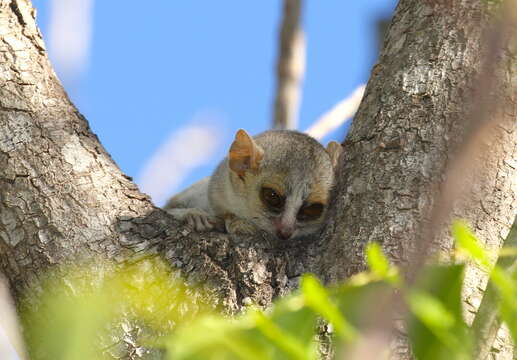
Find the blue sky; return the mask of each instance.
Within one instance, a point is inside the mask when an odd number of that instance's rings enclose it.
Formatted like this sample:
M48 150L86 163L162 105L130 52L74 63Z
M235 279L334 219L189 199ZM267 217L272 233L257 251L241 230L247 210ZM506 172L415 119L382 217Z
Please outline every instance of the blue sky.
M219 141L209 162L193 170L177 187L182 188L211 172L226 151L236 130L242 127L253 135L270 127L275 83L274 72L281 1L177 0L144 2L113 1L95 1L93 9L93 30L87 68L81 74L70 78L57 66L56 70L73 101L88 120L93 130L124 172L139 181L139 174L156 151L171 135L189 123L212 122ZM307 40L307 61L300 114L300 129L305 129L323 113L348 95L360 84L366 81L377 54L377 19L389 17L395 4L395 0L308 0L306 4L303 21ZM49 34L49 0L36 0L32 2L38 10L38 22L46 40ZM332 134L333 139L342 141L346 130L342 128ZM189 158L190 151L180 150L177 156ZM52 59L52 48L48 48Z

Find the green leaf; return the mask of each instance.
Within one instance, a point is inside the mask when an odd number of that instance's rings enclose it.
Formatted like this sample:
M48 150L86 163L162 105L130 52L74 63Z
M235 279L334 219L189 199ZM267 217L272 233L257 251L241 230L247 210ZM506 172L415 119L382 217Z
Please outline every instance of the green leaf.
M419 359L437 360L442 359L468 359L471 351L471 338L462 316L462 308L461 291L464 275L464 265L451 265L447 266L428 266L417 280L415 288L405 297L411 310L408 323L409 336L414 354Z
M258 309L250 308L246 314L238 317L232 321L221 316L202 317L198 320L181 326L165 343L170 355L170 359L190 360L195 359L300 359L317 359L317 345L314 340L316 317L315 313L305 306L301 295L292 295L278 301L267 315Z
M291 359L316 359L316 354L309 351L309 347L291 334L282 330L279 326L266 316L260 311L255 311L250 314L255 321L257 327L266 338L284 352L285 356L280 358L285 358L286 356Z
M487 252L479 242L474 234L465 223L458 221L453 222L452 230L453 236L456 242L456 247L461 251L466 254L472 259L480 266L486 271L489 272L491 267L490 261Z
M500 298L499 312L501 317L508 326L514 340L517 341L517 272L512 276L505 271L501 266L495 265L492 270L487 251L483 247L468 226L461 222L455 222L453 225L453 234L458 248L479 264L485 271L490 272L490 279L499 294ZM499 259L497 264L507 263L511 267L511 260L503 259ZM501 249L503 254L512 251L516 248L508 247Z
M165 343L167 349L168 358L176 360L208 359L212 360L221 359L243 359L258 360L271 358L271 352L267 344L262 343L258 338L258 333L254 327L254 322L245 317L239 317L237 321L230 321L220 316L212 316L208 315L195 320L191 323L182 325Z
M39 359L38 354L45 354L45 358L60 360L81 360L104 359L102 346L111 345L112 337L108 334L109 324L119 322L121 317L127 319L130 323L134 320L147 329L149 334L157 334L151 339L138 339L146 344L157 343L160 335L171 330L173 325L181 321L189 321L202 312L206 310L202 301L193 302L192 298L203 298L202 296L192 297L187 296L187 287L180 281L173 278L169 269L164 263L150 259L143 259L134 264L118 266L102 261L94 261L90 264L62 267L46 274L42 283L42 293L34 305L34 297L29 293L21 305L26 338L31 358ZM199 291L193 288L188 288L190 295Z
M369 309L379 303L380 299L391 295L394 290L392 286L384 281L377 280L358 285L353 285L348 282L335 288L330 290L332 297L339 309L341 313L351 324L354 328L358 328L361 326L362 320L369 316Z
M288 333L295 337L301 342L307 344L313 344L315 333L317 317L316 313L311 309L305 306L303 295L291 295L276 301L269 315L273 322L279 326L283 331Z
M425 324L428 329L429 329L443 341L449 343L451 346L451 342L446 331L455 325L455 318L442 303L436 298L424 292L418 291L411 291L408 296L408 303L412 312L416 315L417 318Z
M361 341L361 334L358 330L376 321L375 315L372 313L372 309L382 309L387 302L389 302L395 290L393 285L383 280L379 280L376 276L371 277L371 273L362 273L357 276L353 276L349 281L342 285L329 289L333 302L337 305L340 312L354 330L356 334L355 341L333 341L332 345L336 359L344 359L353 351L356 343Z
M301 284L301 288L307 305L331 324L334 328L337 335L341 337L346 341L351 341L355 339L357 335L356 329L344 318L336 304L331 301L330 295L327 291L315 277L307 274L303 278Z
M376 242L369 242L366 248L366 260L371 272L379 279L383 279L395 285L400 285L400 280L397 268L391 265L388 259L384 254L381 246Z
M38 298L37 305L29 294L22 304L22 321L27 344L31 359L37 359L44 358L60 360L74 360L101 359L105 358L96 345L100 335L106 335L104 325L113 315L113 309L103 294L96 289L87 285L96 277L90 272L83 269L74 269L78 278L72 279L63 279L59 277L59 271L49 272L43 281L42 288L43 292Z
M515 343L517 341L517 275L517 271L514 271L513 276L507 273L499 266L495 266L490 276L490 281L492 282L500 296L500 313L501 317L508 326Z
M382 278L386 277L390 269L390 265L389 261L385 256L380 245L376 242L369 242L366 248L366 259L369 267L372 272Z

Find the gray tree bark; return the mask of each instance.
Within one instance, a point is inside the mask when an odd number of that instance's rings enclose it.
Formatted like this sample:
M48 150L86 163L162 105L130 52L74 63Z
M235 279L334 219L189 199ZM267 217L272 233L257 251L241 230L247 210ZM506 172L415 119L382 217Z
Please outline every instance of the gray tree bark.
M198 234L179 224L153 205L119 169L90 130L87 122L69 100L51 67L28 0L1 0L0 5L0 268L8 279L15 298L30 284L38 284L44 271L51 267L98 255L121 263L149 254L162 257L182 272L189 282L210 284L211 294L232 314L250 300L264 306L296 285L298 277L305 271L314 271L329 282L338 281L364 268L362 249L368 241L379 241L393 261L406 263L435 197L436 182L442 180L447 165L469 122L467 106L480 69L482 34L489 24L483 2L471 1L435 2L401 0L389 31L381 57L372 74L363 103L346 142L332 216L322 241L279 244L261 234L251 238L234 238L218 233ZM455 208L454 215L468 219L482 240L495 247L509 228L516 211L516 83L515 64L507 63L499 69L502 78L496 92L505 104L497 114L504 120L486 140L485 151L480 158L475 192L465 197L466 201ZM465 298L472 311L477 304L482 277L472 271ZM437 249L450 251L449 237L440 237L434 240Z
M366 268L362 251L368 242L378 241L393 261L401 265L410 264L410 257L423 246L419 241L432 241L431 250L451 254L452 242L447 233L448 220L429 225L437 201L448 177L457 176L446 171L467 138L472 137L471 128L488 123L496 125L480 134L482 139L472 153L474 165L464 173L459 185L470 190L461 194L453 204L449 218L466 219L477 235L489 248L497 249L509 231L517 210L517 63L515 59L515 37L498 49L488 43L498 12L491 13L485 1L417 1L401 0L387 34L378 63L374 66L363 100L344 145L344 153L333 213L321 246L324 250L314 270L329 282L338 281ZM464 294L468 320L472 320L486 285L486 276L476 268L468 268ZM512 358L512 349L502 330L494 350L500 358ZM425 226L439 227L438 236L425 238Z
M35 24L34 13L29 0L2 0L0 5L0 264L16 296L31 283L37 284L42 273L49 267L98 256L121 262L148 254L158 254L182 271L184 276L193 282L209 282L229 312L237 311L246 297L259 304L267 305L273 297L286 292L289 278L287 258L300 249L299 244L281 252L261 235L254 239L231 239L226 234L214 233L197 234L176 222L166 213L153 205L145 194L140 193L129 177L122 173L91 131L87 122L68 99L48 60L41 35ZM289 271L299 274L301 270L295 269L291 262Z

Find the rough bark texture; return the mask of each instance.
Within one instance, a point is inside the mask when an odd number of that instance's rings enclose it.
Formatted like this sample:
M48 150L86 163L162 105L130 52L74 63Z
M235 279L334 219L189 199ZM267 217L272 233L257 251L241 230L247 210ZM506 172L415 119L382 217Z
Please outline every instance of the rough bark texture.
M363 101L346 140L332 223L328 227L318 272L329 281L338 281L365 268L363 249L368 242L377 240L395 263L406 264L419 239L445 175L445 170L473 120L472 109L477 106L476 90L483 85L480 72L484 56L485 37L491 18L482 1L421 1L401 0L387 35L378 64L373 68ZM517 67L508 48L501 50L503 66L496 71L500 79L494 89L480 89L493 92L499 103L491 115L498 117L499 125L485 134L483 143L475 161L477 165L472 174L465 174L465 187L469 180L474 180L473 191L463 195L454 207L452 217L467 219L479 237L490 247L497 248L508 232L517 210ZM469 268L465 290L465 297L469 320L479 304L481 291L486 280L479 270ZM432 249L450 253L452 242L443 230L432 244ZM511 348L501 342L496 346L502 358L511 358Z
M121 262L149 254L161 256L182 272L190 283L210 282L212 291L229 313L239 310L244 299L267 306L273 297L285 293L289 285L293 286L302 270L293 259L301 258L294 254L302 245L281 251L260 234L254 239L232 239L221 233L197 234L180 225L164 212L154 206L119 169L91 131L86 120L70 102L49 63L40 32L35 25L34 12L28 0L1 1L0 2L0 268L9 280L15 299L30 284L37 285L44 271L52 266L98 256Z
M470 0L456 1L453 6L431 5L421 1L402 0L388 35L380 61L374 69L367 93L346 145L333 218L329 223L325 242L309 246L305 243L278 244L260 234L250 239L235 239L219 233L197 234L181 226L152 204L118 168L91 132L86 121L69 101L50 65L28 0L0 0L0 265L16 297L29 284L38 282L43 271L49 267L96 255L122 262L150 253L164 258L181 271L190 282L211 284L212 292L229 312L238 311L248 300L264 305L296 285L299 274L311 269L330 281L337 281L364 268L362 249L367 241L379 241L394 260L405 262L423 218L432 203L431 185L443 175L450 151L465 129L465 106L479 66L480 40L484 17L479 3ZM508 228L516 210L516 183L515 74L509 66L500 90L512 106L501 113L509 120L496 130L498 141L487 143L485 156L481 157L478 187L465 206L458 208L457 215L467 218L484 241L495 246ZM475 306L481 279L474 275L467 291L467 300ZM450 241L446 238L437 240L438 249L449 250Z

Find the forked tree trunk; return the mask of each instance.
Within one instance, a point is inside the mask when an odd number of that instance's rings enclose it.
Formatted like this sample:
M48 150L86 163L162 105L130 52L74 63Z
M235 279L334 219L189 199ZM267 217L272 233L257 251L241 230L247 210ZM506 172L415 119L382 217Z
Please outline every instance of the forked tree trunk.
M337 281L363 268L362 248L367 241L380 241L393 260L405 262L434 196L429 186L442 178L449 157L469 120L466 108L479 72L481 33L486 27L483 5L475 1L452 1L446 4L401 0L378 65L374 68L365 99L346 143L334 210L323 243L279 245L258 234L256 238L234 239L219 233L197 234L180 225L154 206L118 168L91 132L86 121L69 101L50 65L28 0L1 0L0 5L0 267L9 280L15 297L29 284L38 282L42 273L49 267L99 255L120 262L150 253L162 256L192 281L208 283L214 296L231 312L239 310L246 298L263 305L295 286L299 275L308 270L316 271L326 280ZM497 245L516 212L516 82L515 67L508 64L500 69L502 82L496 89L506 105L497 115L505 119L494 131L496 140L487 136L486 152L481 156L477 189L467 199L466 205L458 208L456 214L468 219L480 237L489 244ZM474 306L478 296L479 276L473 273L466 297ZM436 239L437 248L450 250L449 238Z

